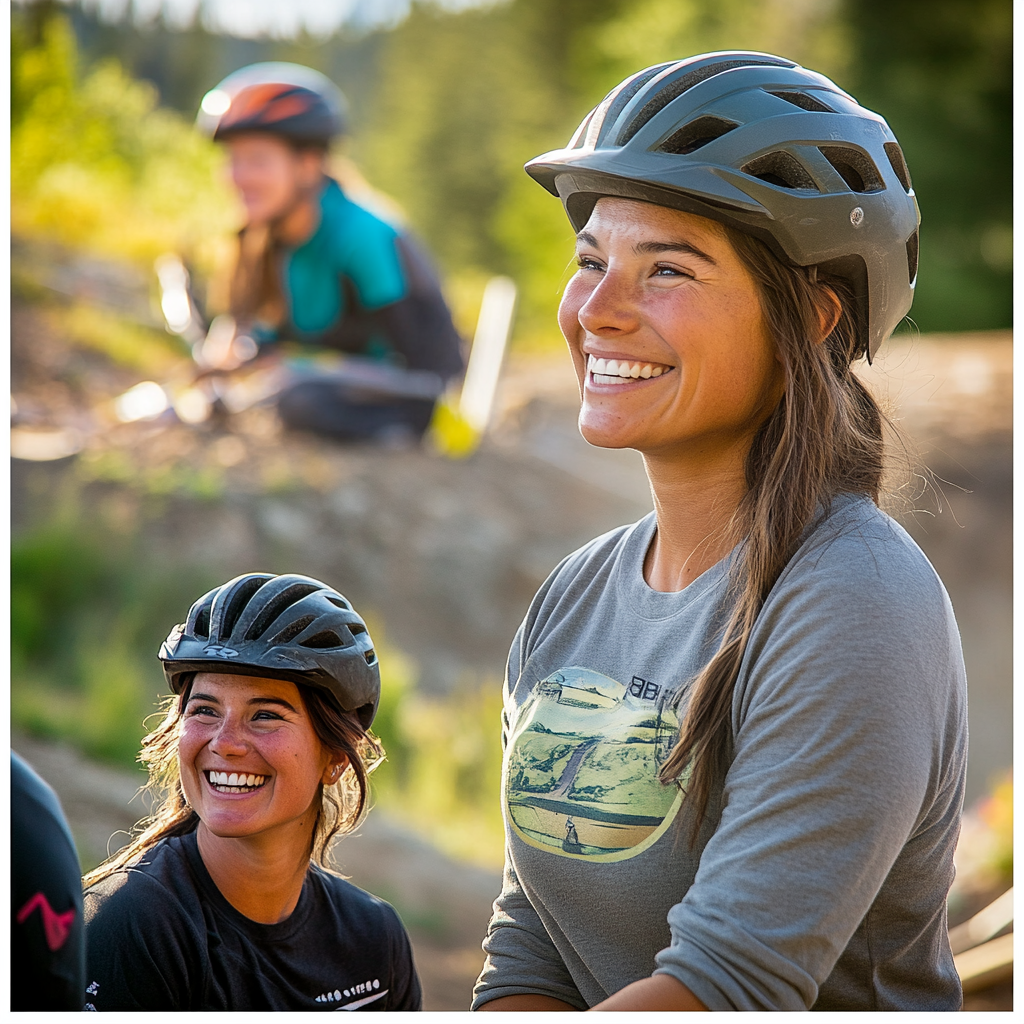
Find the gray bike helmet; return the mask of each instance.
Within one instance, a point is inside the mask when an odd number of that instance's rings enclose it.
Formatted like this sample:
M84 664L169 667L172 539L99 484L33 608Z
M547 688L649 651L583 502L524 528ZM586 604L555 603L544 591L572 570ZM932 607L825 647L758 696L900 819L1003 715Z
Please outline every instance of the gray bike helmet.
M246 66L229 75L203 97L196 125L216 141L223 141L236 134L250 132L269 132L299 144L328 144L331 139L346 134L348 129L347 103L341 91L323 74L305 66L284 62L264 62Z
M911 307L917 275L919 211L900 146L883 118L867 109L825 77L778 56L756 52L715 52L647 68L622 82L585 118L566 148L543 154L526 164L527 173L561 199L576 231L582 229L600 197L615 196L648 201L720 221L763 240L780 258L799 266L817 266L822 272L848 280L855 296L859 351L870 359Z
M184 624L175 626L160 648L159 657L172 692L179 694L194 673L215 672L263 676L291 681L329 692L343 712L356 712L365 729L369 727L376 713L380 692L379 662L365 624L347 599L326 584L305 576L252 573L240 576L206 594L193 605Z

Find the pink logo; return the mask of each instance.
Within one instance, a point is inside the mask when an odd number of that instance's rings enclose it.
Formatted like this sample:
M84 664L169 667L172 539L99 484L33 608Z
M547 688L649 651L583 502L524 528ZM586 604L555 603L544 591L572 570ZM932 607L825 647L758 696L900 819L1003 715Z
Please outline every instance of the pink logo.
M41 910L47 944L51 952L55 952L63 946L67 939L75 916L75 907L62 914L57 914L51 907L44 893L38 892L22 907L17 916L18 923L23 924L38 906Z

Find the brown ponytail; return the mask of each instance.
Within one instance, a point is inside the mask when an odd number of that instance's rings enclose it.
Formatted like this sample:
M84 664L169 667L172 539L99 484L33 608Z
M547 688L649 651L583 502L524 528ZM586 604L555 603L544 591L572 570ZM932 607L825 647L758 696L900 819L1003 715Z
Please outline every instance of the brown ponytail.
M274 237L272 226L265 224L251 224L242 229L238 236L238 255L230 283L229 296L230 313L237 323L248 325L256 321L271 327L279 327L284 321L286 310L278 269L280 247Z
M772 587L798 546L803 530L842 492L864 493L878 502L883 468L882 412L850 367L857 350L853 296L847 282L783 264L761 241L737 231L726 229L733 247L758 286L766 328L782 359L785 376L785 395L755 437L745 463L747 490L731 523L734 535L743 540L730 582L735 601L717 652L688 688L691 695L678 742L660 771L662 782L683 784L694 809L691 845L706 814L715 779L726 771L732 739L731 720L733 690L754 623ZM835 298L839 301L838 321L822 343L814 343L836 312Z

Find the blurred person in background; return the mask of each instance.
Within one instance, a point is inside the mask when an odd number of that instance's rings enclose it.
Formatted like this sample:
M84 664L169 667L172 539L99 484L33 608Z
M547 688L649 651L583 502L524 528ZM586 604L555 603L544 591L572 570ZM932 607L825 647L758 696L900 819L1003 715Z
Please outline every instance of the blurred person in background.
M75 845L57 796L24 760L11 752L11 1009L17 1011L66 1010L81 1011L85 1000L85 948L80 867Z
M462 345L429 260L412 236L355 202L328 173L329 147L347 132L346 103L341 93L326 77L309 68L277 61L247 66L229 76L204 97L197 123L228 149L231 177L247 213L230 288L230 309L239 336L253 339L257 345L224 350L228 368L256 351L271 351L280 340L357 355L371 361L365 386L310 373L279 395L277 408L285 425L345 440L421 436L430 421L436 398L463 368Z
M356 827L367 805L368 772L383 752L368 732L381 696L379 664L364 622L344 597L323 583L304 576L252 573L237 577L199 599L161 647L160 656L171 693L163 723L143 741L140 759L148 765L156 809L132 842L84 878L88 961L88 1010L420 1010L421 996L408 937L393 908L328 869L331 839Z
M561 200L577 233L577 272L566 287L559 314L581 391L580 431L591 444L642 452L656 511L569 554L538 592L512 645L505 686L503 806L507 869L484 945L487 955L472 1005L479 1010L958 1010L963 998L947 935L946 911L966 775L966 681L957 625L943 585L913 539L878 507L884 458L883 416L850 365L873 355L910 308L917 271L918 209L902 152L887 123L822 76L768 53L720 52L647 68L612 90L564 148L531 160L527 172Z

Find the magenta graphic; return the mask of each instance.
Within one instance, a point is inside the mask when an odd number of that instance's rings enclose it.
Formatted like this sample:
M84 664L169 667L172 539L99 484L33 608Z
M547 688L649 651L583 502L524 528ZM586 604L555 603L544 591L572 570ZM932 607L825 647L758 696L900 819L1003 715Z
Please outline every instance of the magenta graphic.
M54 952L61 948L67 940L75 915L74 907L61 914L56 913L51 907L47 898L43 892L38 892L26 902L17 915L18 924L23 924L37 907L41 910L47 944L50 950Z

